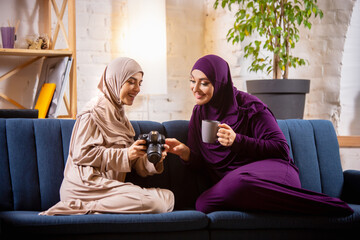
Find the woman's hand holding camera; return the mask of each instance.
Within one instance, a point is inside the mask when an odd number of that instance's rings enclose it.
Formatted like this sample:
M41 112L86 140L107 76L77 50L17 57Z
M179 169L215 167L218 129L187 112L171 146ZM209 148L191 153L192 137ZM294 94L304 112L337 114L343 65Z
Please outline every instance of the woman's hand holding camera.
M137 140L127 149L128 158L130 161L134 160L140 157L143 157L146 153L147 148L146 144L146 140L140 139L138 140ZM162 152L162 156L160 160L161 163L165 158L167 156L167 152L169 149L170 148L169 145L165 144L163 145L164 149Z
M167 153L170 147L166 144L163 144L164 150L162 152L162 156L159 162L163 162L163 161L167 155Z
M185 161L188 161L190 157L190 150L187 146L176 139L174 138L167 138L165 141L166 143L169 147L168 152L178 155L179 157Z
M127 152L129 161L130 160L131 161L143 156L146 154L146 141L144 140L137 140L128 148Z

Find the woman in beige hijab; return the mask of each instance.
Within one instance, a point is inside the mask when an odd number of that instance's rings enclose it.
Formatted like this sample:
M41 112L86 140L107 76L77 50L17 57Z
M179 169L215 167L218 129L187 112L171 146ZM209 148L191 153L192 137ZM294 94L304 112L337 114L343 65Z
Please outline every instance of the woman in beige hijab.
M129 182L124 182L126 173L130 172L132 168L136 170L138 174L144 177L148 175L158 174L163 171L163 163L168 147L163 151L161 160L155 166L148 161L146 154L145 140L138 140L134 142L134 129L125 114L123 105L132 105L135 97L139 93L143 75L142 69L136 61L128 58L118 58L111 62L105 70L98 87L102 94L90 102L77 117L72 134L70 145L69 154L64 173L64 178L60 190L60 202L46 211L39 213L43 215L84 214L95 213L160 213L172 211L174 204L174 195L170 190L155 188L142 188Z

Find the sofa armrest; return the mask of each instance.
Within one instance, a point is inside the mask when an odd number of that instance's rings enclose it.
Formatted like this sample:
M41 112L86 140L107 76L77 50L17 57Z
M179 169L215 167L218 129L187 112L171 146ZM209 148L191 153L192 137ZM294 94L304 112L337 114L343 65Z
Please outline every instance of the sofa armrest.
M343 200L344 200L349 203L360 204L360 171L356 170L348 170L344 171L344 183L342 196Z

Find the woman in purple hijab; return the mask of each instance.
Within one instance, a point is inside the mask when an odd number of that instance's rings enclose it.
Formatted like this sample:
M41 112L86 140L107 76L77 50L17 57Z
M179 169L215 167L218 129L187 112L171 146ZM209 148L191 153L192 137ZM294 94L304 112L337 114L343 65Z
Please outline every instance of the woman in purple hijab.
M233 85L229 67L226 61L216 55L208 55L199 59L192 68L190 86L196 100L189 126L188 141L186 145L175 139L167 139L166 143L170 146L169 152L176 154L187 164L208 169L213 177L214 185L201 194L196 202L196 209L206 213L222 210L255 210L343 215L351 214L353 210L344 202L339 199L330 197L323 194L310 191L301 188L298 170L289 154L289 146L271 111L258 98L236 89ZM201 126L202 120L219 120L218 141L213 144L203 142L201 136Z

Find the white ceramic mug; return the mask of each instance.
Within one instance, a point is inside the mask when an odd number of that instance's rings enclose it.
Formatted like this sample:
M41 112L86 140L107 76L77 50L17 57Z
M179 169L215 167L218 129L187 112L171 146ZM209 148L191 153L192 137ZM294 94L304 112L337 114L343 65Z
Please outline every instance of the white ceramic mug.
M215 143L217 139L217 134L219 127L217 126L221 123L219 121L213 120L202 120L202 141L206 143Z

